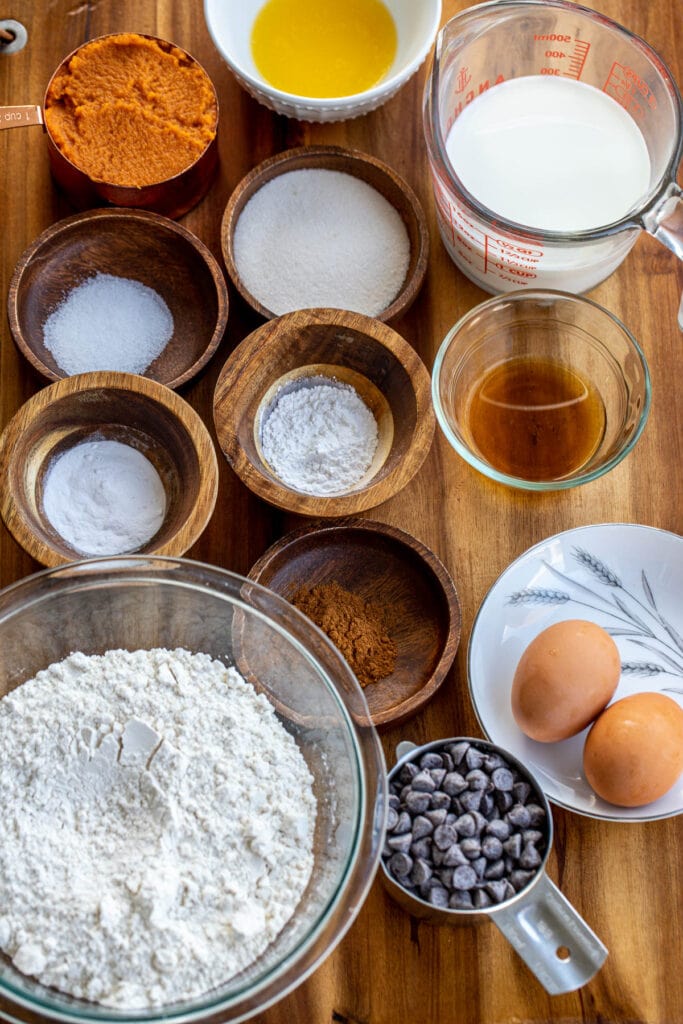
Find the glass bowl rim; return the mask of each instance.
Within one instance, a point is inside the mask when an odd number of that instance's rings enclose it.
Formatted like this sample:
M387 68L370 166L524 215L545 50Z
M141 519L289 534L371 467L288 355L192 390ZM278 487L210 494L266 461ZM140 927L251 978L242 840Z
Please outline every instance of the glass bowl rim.
M353 740L354 765L358 786L358 805L353 823L354 835L339 880L318 914L294 948L259 977L247 980L240 988L226 996L212 996L213 989L197 997L140 1010L119 1010L57 992L58 1003L19 988L0 976L0 997L33 1013L42 1011L48 1019L73 1024L155 1024L163 1021L179 1024L201 1020L236 1008L236 1015L222 1018L232 1024L243 1021L277 1003L313 973L340 942L361 910L378 869L387 810L386 764L378 734L371 725L364 694L349 666L324 632L276 592L231 570L180 556L145 554L125 554L82 559L53 567L43 568L0 588L0 623L26 605L21 600L23 590L30 594L35 587L54 578L87 582L89 573L112 571L153 572L161 568L180 570L182 579L165 580L184 587L202 586L200 581L188 577L202 575L263 595L304 631L313 632L332 661L355 686L364 708L364 734L372 738L375 771L379 790L366 786L367 755L363 754L349 708L326 668L305 646L301 638L260 608L250 606L235 593L208 587L214 595L266 622L289 641L322 678L335 699ZM338 922L333 920L350 883L356 881L356 890L349 910ZM360 860L362 845L367 839L367 820L372 822L373 849L367 862ZM316 947L331 920L334 926L331 938L321 951ZM25 1023L0 1006L0 1016L14 1024ZM55 590L46 590L41 599L55 598ZM4 606L15 598L21 602L8 610ZM272 992L285 974L285 985ZM250 1005L263 994L263 1001Z
M585 296L559 290L538 288L527 290L523 289L497 294L478 304L461 316L446 334L437 352L432 371L432 399L438 423L447 440L464 461L483 475L497 482L516 489L540 492L566 490L598 479L619 464L632 450L643 432L649 415L652 389L649 368L645 355L635 337L618 317L599 303ZM471 451L456 435L450 425L441 400L440 381L444 361L453 340L459 331L478 315L507 302L514 304L529 299L558 303L563 302L590 307L600 315L608 318L621 334L627 345L636 357L643 373L643 405L635 428L627 443L609 459L594 468L558 480L544 481L529 480L499 471ZM601 344L600 339L593 339Z

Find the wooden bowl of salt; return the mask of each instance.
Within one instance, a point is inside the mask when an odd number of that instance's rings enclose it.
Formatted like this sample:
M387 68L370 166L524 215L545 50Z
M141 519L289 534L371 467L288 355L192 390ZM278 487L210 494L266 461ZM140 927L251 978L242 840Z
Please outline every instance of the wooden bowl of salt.
M384 162L360 151L334 146L305 146L285 151L260 163L241 180L230 197L221 223L221 243L225 265L235 286L247 303L266 319L302 308L334 307L357 312L388 322L404 314L417 295L425 277L429 248L429 234L425 215L418 197L406 181Z
M218 466L212 439L198 414L178 394L156 382L134 374L96 372L71 376L39 391L18 410L0 436L0 515L17 542L39 563L51 567L81 558L133 553L180 556L198 539L212 515L217 496Z
M161 215L147 211L110 208L76 214L51 225L25 250L16 265L9 287L7 308L10 331L19 350L40 374L51 382L79 372L106 371L139 373L175 389L194 378L210 360L224 334L228 316L228 294L224 275L210 250L189 229Z
M286 535L269 548L252 567L248 577L287 599L312 619L338 645L360 681L373 725L379 728L399 724L416 714L435 694L444 681L457 653L462 625L456 586L442 562L420 540L395 527L361 517L314 523ZM280 708L289 717L295 717L291 708Z
M420 469L431 447L435 426L429 373L414 349L394 329L375 319L338 309L310 309L291 313L267 322L246 337L229 356L218 378L212 404L218 441L230 465L248 488L273 506L304 515L325 517L354 514L375 507L399 492Z

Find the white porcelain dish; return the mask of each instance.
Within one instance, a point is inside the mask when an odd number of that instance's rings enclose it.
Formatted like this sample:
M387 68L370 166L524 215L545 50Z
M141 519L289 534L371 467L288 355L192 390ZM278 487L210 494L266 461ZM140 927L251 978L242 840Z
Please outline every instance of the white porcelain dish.
M396 24L398 43L395 59L385 78L376 86L363 92L344 97L319 99L299 96L276 89L267 82L257 69L252 58L250 40L254 18L266 0L204 0L204 16L210 34L216 47L242 86L257 100L269 108L288 117L314 122L338 121L363 115L385 103L407 82L423 63L433 44L440 24L442 5L441 0L383 0Z
M654 528L632 524L601 524L568 530L543 541L526 551L503 572L481 603L471 634L468 652L468 679L472 702L483 731L490 740L510 751L534 772L549 799L557 805L597 819L638 823L683 813L683 776L661 799L639 808L616 807L597 797L582 773L582 753L586 732L558 743L544 744L528 739L514 722L510 706L510 693L514 671L524 649L540 631L555 622L575 618L592 620L613 636L622 657L622 674L613 700L638 692L652 691L665 693L683 705L683 536Z

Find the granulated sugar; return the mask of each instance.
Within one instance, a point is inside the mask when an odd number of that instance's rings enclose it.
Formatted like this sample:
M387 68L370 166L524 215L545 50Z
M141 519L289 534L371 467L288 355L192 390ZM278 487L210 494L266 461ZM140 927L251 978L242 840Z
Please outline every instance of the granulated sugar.
M159 649L134 651L114 650L100 656L76 653L42 671L0 701L0 948L20 971L73 996L128 1010L198 997L251 964L276 937L295 910L311 874L316 807L310 772L295 741L278 720L270 703L233 669L204 654Z
M377 316L393 302L404 283L410 260L410 244L407 230L397 210L375 188L350 174L324 169L302 169L279 175L265 184L247 202L238 219L233 240L235 264L245 286L260 303L278 315L298 309L314 307L334 307Z
M142 374L163 350L173 334L174 324L172 315L164 299L153 289L138 281L100 272L71 290L63 301L47 318L43 327L43 342L66 375L105 369Z
M283 483L297 491L322 496L338 494L348 491L360 481L371 465L378 443L378 427L373 414L352 386L323 377L313 377L301 382L294 390L277 394L273 404L264 417L261 433L261 446L264 458Z

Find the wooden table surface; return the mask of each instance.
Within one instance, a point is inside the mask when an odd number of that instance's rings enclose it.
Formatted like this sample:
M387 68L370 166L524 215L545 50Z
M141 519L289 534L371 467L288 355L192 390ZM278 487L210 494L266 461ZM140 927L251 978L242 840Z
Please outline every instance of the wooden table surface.
M338 948L304 985L258 1018L261 1024L427 1024L574 1021L671 1024L683 1020L683 817L636 825L611 824L555 809L555 839L548 872L609 948L607 964L582 991L549 998L492 924L476 929L420 926L388 900L378 879L359 917ZM643 346L652 374L653 400L649 422L635 451L605 478L571 491L537 495L514 492L486 480L460 460L438 432L426 464L403 492L368 515L413 533L435 551L455 577L462 605L463 635L455 665L435 699L411 722L382 736L388 761L401 737L420 742L460 734L479 734L467 692L466 649L473 618L487 590L508 564L529 546L564 529L609 521L633 522L683 532L683 402L677 401L683 341L675 319L683 283L683 266L653 239L643 236L619 270L590 294L623 320ZM452 265L438 237L421 123L421 99L425 68L382 109L362 118L334 125L308 125L273 115L242 92L215 50L204 25L201 0L6 0L0 15L22 21L28 30L28 44L18 55L0 57L0 103L41 103L50 74L66 54L91 37L114 31L139 31L173 40L196 56L214 79L221 105L220 174L208 196L182 220L220 257L219 226L229 195L243 175L261 160L289 147L310 143L334 143L358 148L389 162L417 191L428 214L432 243L427 279L415 305L395 327L415 347L430 370L442 336L458 317L487 297ZM23 250L44 228L72 212L53 187L40 128L0 132L0 196L1 296L6 296L12 269ZM244 574L273 541L303 521L271 509L246 490L221 457L219 500L211 523L188 555ZM649 40L683 84L683 4L678 0L601 0L598 9ZM234 345L261 322L232 289L227 334L205 373L182 393L210 426L212 393L219 370ZM0 324L0 416L3 424L43 384L14 348L4 315ZM0 584L4 586L39 568L0 526ZM444 0L444 21L468 5L460 0Z

